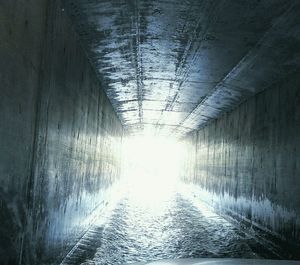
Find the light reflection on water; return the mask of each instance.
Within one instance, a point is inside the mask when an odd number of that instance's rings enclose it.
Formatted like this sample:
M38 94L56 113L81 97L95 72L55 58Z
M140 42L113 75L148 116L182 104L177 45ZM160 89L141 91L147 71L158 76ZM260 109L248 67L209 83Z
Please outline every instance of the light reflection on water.
M175 185L170 187L162 194L158 194L162 191L151 190L151 193L147 192L147 185L143 190L144 192L128 188L126 194L116 206L111 215L101 237L101 242L93 258L83 263L85 265L119 264L130 263L141 261L149 261L167 258L210 257L229 257L258 258L259 256L252 251L251 246L255 245L252 239L246 236L242 233L234 226L205 207L200 208L195 206L188 197L183 194L178 193Z
M233 258L258 258L262 257L272 258L256 239L253 234L248 235L243 231L215 213L198 199L194 197L193 189L179 183L179 174L181 167L182 144L169 139L152 139L148 137L144 137L137 139L127 139L124 143L123 155L124 159L122 168L123 176L117 192L113 193L117 196L112 200L117 204L108 211L102 221L95 225L80 244L79 250L65 264L99 265L122 264L163 259L220 257Z

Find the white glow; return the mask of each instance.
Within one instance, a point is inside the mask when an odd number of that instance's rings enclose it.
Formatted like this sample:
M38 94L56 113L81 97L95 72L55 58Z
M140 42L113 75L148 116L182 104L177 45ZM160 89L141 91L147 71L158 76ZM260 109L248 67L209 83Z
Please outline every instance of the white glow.
M123 145L123 174L130 191L130 195L135 197L137 200L141 200L145 202L157 203L162 200L166 199L173 190L178 181L181 161L182 148L182 144L176 140L162 137L154 137L145 136L141 137L133 137L125 139Z

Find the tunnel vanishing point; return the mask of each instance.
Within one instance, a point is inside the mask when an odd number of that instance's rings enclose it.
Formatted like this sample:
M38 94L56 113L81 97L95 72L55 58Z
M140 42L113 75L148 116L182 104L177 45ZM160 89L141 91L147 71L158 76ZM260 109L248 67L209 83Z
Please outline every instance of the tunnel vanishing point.
M180 139L188 150L182 161L181 180L185 183L194 185L209 205L222 214L253 229L294 251L296 259L300 248L300 1L294 0L161 0L6 0L0 0L0 265L14 265L59 264L80 238L95 218L95 212L106 207L112 189L121 176L122 146L125 137L147 133Z

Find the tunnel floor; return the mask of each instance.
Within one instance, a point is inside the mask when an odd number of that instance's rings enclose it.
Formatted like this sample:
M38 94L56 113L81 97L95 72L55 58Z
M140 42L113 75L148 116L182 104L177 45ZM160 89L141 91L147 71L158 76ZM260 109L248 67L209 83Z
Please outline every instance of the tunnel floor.
M202 258L206 257L231 258L271 258L278 259L282 257L267 246L263 246L259 240L252 234L225 219L203 204L196 203L190 197L173 189L160 196L154 192L153 194L137 193L129 191L118 202L107 217L105 224L93 225L77 245L76 249L66 258L62 264L78 264L85 265L124 264L142 261L150 261L168 258Z

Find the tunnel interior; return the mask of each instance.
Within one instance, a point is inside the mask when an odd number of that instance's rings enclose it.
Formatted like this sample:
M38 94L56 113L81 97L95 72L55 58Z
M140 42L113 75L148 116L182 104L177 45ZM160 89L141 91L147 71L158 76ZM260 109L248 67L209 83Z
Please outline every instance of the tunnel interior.
M231 1L211 0L10 0L0 2L0 265L75 265L126 264L172 258L229 258L299 260L300 238L300 2L296 0L235 0Z

